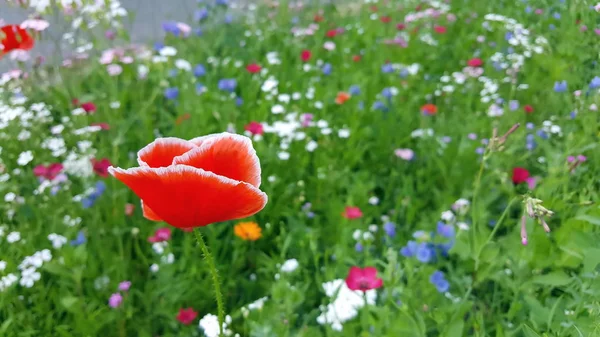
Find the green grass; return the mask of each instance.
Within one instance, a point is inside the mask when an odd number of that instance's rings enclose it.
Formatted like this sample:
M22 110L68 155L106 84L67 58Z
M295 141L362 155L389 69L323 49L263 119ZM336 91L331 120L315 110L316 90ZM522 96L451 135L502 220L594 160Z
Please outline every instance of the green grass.
M263 236L255 242L244 241L232 234L236 220L200 228L212 252L219 272L230 330L242 336L528 336L600 336L600 319L598 170L599 88L590 89L590 81L600 73L597 68L597 13L585 3L453 1L446 9L422 3L420 13L433 6L443 13L406 23L404 18L418 6L418 2L379 4L360 4L360 10L349 11L347 5L305 5L304 9L259 5L249 21L237 11L232 24L223 24L225 7L211 8L207 20L192 27L206 27L202 36L167 36L163 43L178 50L159 64L132 51L133 63L118 62L123 72L113 77L95 56L72 67L31 70L28 78L5 83L0 111L0 188L2 229L0 259L7 264L0 277L12 274L23 280L18 265L39 250L50 249L53 258L37 269L41 277L30 288L16 283L0 291L0 336L204 336L197 322L206 314L217 314L210 272L193 235L172 227L173 236L158 254L146 239L165 224L144 219L138 198L117 179L90 173L89 158L107 158L115 167L137 167L136 152L159 136L187 139L228 130L242 134L250 121L263 123L266 133L252 141L262 164L262 190L270 197L266 208L247 221L257 221ZM351 266L375 266L383 280L375 304L363 308L338 331L317 322L323 307L332 302L321 285L336 279L345 279ZM32 168L47 163L65 163L68 180L54 196L49 187L41 192ZM546 219L551 230L548 234L532 218L527 219L528 245L522 245L520 224L528 197L539 198L554 215ZM447 256L439 253L427 263L400 253L410 240L439 244L454 242ZM525 55L513 76L495 68L494 59L512 65L529 47L510 45L506 33L521 34L528 28L528 44L542 50ZM470 202L466 210L447 222L455 232L451 240L435 234L442 214L462 197ZM474 57L481 57L483 74L456 84L458 74ZM77 199L102 180L107 188L88 209ZM111 308L107 301L124 279L132 282L119 308ZM536 180L536 187L511 182L514 167L526 168ZM500 136L517 123L521 124L499 148L482 144L497 129ZM188 327L175 320L180 307L196 309L198 316ZM323 18L312 36L293 36L292 27L308 28L318 12ZM191 70L175 70L178 59L205 66L205 75L196 78ZM396 24L404 21L407 48L383 43L399 33ZM449 289L441 294L429 279L436 270L443 271ZM73 99L96 104L95 113L75 115ZM110 130L78 134L74 131L98 122L109 124ZM334 103L338 92L348 92L354 84L361 90L342 105ZM227 77L238 81L233 94L218 89L218 81ZM352 220L342 217L346 205L360 207L364 216ZM51 138L64 139L63 153L52 153L45 142ZM278 80L278 94L260 90L269 77ZM297 259L299 267L289 274L279 269L287 259ZM410 162L394 155L394 149L413 149L414 157ZM484 17L492 13L513 19L523 26L516 26ZM53 249L50 233L60 234L70 241ZM420 112L424 103L436 104L438 112L430 117ZM70 151L81 161L80 169L67 169ZM267 295L263 308L247 312L247 305ZM244 67L255 62L264 67L260 74L249 74ZM302 113L314 114L309 128L299 125ZM567 157L579 155L587 159L573 169ZM23 151L31 151L33 159L21 166L18 159ZM555 82L565 80L569 86L565 92L554 91ZM169 100L164 94L166 88L178 88L178 97ZM386 222L395 223L395 236L390 237L383 228ZM493 103L504 110L502 116L488 116ZM82 230L87 242L76 246L70 244ZM311 50L312 58L306 63L300 59L301 50ZM269 64L267 54L276 51L280 64ZM21 103L11 98L17 86L25 98ZM415 137L415 130L432 129L432 136ZM324 34L338 27L346 30L331 39ZM94 40L96 54L102 51L108 41ZM9 232L20 232L20 241L8 243ZM75 226L65 225L65 216L81 219ZM357 241L352 235L358 230L372 233ZM388 99L382 96L385 87L398 92ZM125 215L126 203L136 205L132 216ZM406 75L402 69L418 64L418 71ZM312 139L319 145L313 152L305 148ZM278 103L286 111L280 115L271 112ZM62 133L52 136L52 127L64 125ZM395 65L389 74L381 70L387 62ZM336 49L328 51L322 45L333 40ZM289 103L277 101L280 94L289 94ZM139 77L139 66L148 67L147 76ZM322 72L325 62L333 68L328 76ZM433 26L444 26L446 33L436 33ZM520 102L515 112L510 109L512 100ZM484 93L485 82L497 90ZM435 46L420 40L429 35ZM532 113L523 112L525 104L534 108ZM198 82L207 88L198 95ZM427 234L414 239L415 231ZM389 24L379 19L390 15ZM172 252L174 262L165 261ZM27 123L27 111L34 113Z

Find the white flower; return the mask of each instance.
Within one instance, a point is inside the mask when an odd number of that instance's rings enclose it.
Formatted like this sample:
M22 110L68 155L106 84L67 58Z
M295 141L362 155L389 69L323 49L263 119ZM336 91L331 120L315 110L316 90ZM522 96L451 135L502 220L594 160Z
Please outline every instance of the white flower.
M186 71L190 71L192 68L191 64L187 61L183 59L177 59L175 62L176 69L177 68Z
M10 233L9 233L6 238L6 239L8 243L12 243L20 241L21 237L20 233L15 231Z
M284 103L289 103L290 99L291 98L289 94L280 94L278 97L278 101Z
M377 205L379 202L379 198L375 196L371 196L373 197L370 197L368 201L369 203L369 204L373 205Z
M7 263L7 262L0 260L0 271L4 271L6 269Z
M59 249L67 242L67 238L63 236L53 233L52 233L48 235L48 241L49 239L52 243L52 245L55 249Z
M164 242L156 242L152 244L152 249L153 249L155 253L160 255L164 253L164 251L168 244L166 241L162 241Z
M11 286L18 281L18 277L15 275L11 273L7 275L0 278L0 291L4 291L7 288Z
M343 129L338 130L338 136L341 138L348 138L350 135L350 130L345 128Z
M33 286L36 281L40 280L41 276L41 275L37 270L35 267L29 267L22 271L21 276L20 282L19 282L21 286L25 287L30 288Z
M268 176L267 178L268 182L272 183L276 181L277 180L276 176L270 175L272 176Z
M354 318L358 315L358 310L365 305L365 297L368 305L374 305L377 298L376 290L369 290L365 292L364 297L362 292L350 290L343 279L337 279L332 281L324 283L322 286L327 296L331 298L335 297L332 302L322 309L322 314L317 317L317 322L322 325L326 324L331 325L332 329L340 332L343 328L343 323Z
M458 221L457 226L459 229L465 231L470 229L468 228L470 228L468 224L464 222L459 222Z
M368 228L370 232L376 233L378 229L378 226L374 224L370 224Z
M294 258L295 259L290 259L284 262L280 269L281 271L286 273L290 273L297 269L299 265L298 261Z
M278 104L279 105L276 105L271 108L271 112L274 114L281 114L285 112L285 110L283 106Z
M98 290L99 290L103 289L107 287L110 281L109 277L105 275L99 277L94 280L94 288Z
M33 155L31 151L25 151L21 153L20 154L17 160L17 164L21 165L19 166L24 166L31 162L33 159Z
M162 56L168 57L169 56L174 56L177 54L177 50L173 47L169 46L164 46L164 47L160 49L159 54Z
M269 77L263 84L260 89L264 92L270 92L277 88L277 87L279 83L274 77Z
M290 154L288 152L282 151L278 153L278 158L281 160L288 160L290 158Z
M249 311L256 310L261 310L264 305L264 304L268 298L269 297L262 297L255 301L249 304L248 303L247 309L251 310Z
M164 264L172 264L174 261L174 254L170 253L164 256L161 256L161 262Z
M219 325L218 316L211 314L206 314L199 322L199 328L203 330L205 337L219 337ZM227 327L231 322L231 316L227 315L223 324L223 334L227 336L232 335L232 331L227 329Z
M455 218L455 216L453 212L449 210L442 212L441 217L441 219L447 223L448 223L452 222Z
M306 148L307 151L312 152L318 147L318 143L316 141L312 140L307 143Z
M150 271L153 273L155 273L159 271L159 265L155 264L152 264L150 267Z
M326 41L324 44L324 48L329 51L331 51L335 49L336 47L335 43L331 41Z
M15 193L11 192L8 192L4 197L5 202L9 203L10 202L15 201L17 196Z

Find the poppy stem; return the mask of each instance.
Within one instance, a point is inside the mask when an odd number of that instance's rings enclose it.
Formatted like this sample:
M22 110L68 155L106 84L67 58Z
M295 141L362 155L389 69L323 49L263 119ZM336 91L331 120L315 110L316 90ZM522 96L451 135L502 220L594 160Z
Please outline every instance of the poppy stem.
M208 263L210 272L213 280L213 284L215 292L217 306L219 326L219 336L223 336L224 312L223 302L219 279L218 272L215 265L214 260L209 250L199 229L195 227L193 231L204 256L204 260Z

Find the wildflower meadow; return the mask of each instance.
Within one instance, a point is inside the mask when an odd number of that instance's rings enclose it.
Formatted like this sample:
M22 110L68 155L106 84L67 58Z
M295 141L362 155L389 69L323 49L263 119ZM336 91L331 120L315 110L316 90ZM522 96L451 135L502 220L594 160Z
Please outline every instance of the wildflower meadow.
M451 337L473 336L574 337L600 336L600 113L600 3L572 0L451 0L269 1L199 0L187 21L156 21L164 33L149 42L132 42L127 26L136 15L116 0L13 0L0 3L0 85L0 337L42 336L171 337L179 336L304 337L362 336ZM2 17L3 9L19 7L30 15L25 21L11 22ZM39 51L48 42L64 51L61 57ZM56 30L57 19L67 31Z

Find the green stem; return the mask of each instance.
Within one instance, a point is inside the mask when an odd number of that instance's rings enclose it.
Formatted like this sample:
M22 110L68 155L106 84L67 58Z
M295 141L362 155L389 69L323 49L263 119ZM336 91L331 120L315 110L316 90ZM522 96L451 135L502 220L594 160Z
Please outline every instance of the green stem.
M219 327L219 336L223 336L224 310L222 295L218 274L213 258L207 246L199 229L195 227L193 231L204 256L205 261L209 264L209 269L213 280L213 284L216 298L218 315Z
M506 207L497 223L495 225L493 229L484 244L480 246L477 253L475 257L475 271L479 270L478 269L480 260L479 261L480 256L483 251L483 250L489 243L492 240L504 219L507 215L510 208L514 202L519 197L514 197L509 203Z

